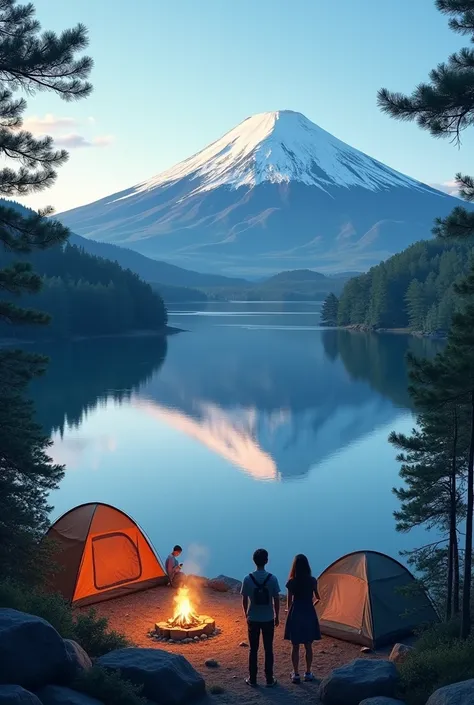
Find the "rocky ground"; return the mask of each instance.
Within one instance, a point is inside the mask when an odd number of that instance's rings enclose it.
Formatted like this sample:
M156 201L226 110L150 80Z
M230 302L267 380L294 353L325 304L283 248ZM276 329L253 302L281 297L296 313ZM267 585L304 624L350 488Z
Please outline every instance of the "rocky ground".
M216 592L203 587L195 593L197 612L214 617L220 633L215 637L198 643L182 644L171 644L152 641L147 634L156 622L168 619L172 614L175 591L168 587L160 587L118 599L97 604L95 608L98 613L108 618L111 627L126 634L137 646L161 649L176 653L182 653L203 676L211 693L216 690L223 690L212 698L223 703L239 702L245 704L260 702L285 703L289 705L310 699L314 704L318 687L311 683L294 686L289 679L291 668L288 643L283 640L285 616L284 605L281 616L281 624L275 635L275 675L280 684L274 689L259 688L253 689L246 685L244 680L247 674L248 648L240 645L247 642L246 624L242 612L241 599L238 594ZM314 645L315 658L313 668L315 674L321 679L334 669L357 658L386 658L387 654L362 654L359 646L325 637L322 641ZM209 659L214 659L220 665L216 668L208 668L204 663ZM302 662L300 671L304 670Z

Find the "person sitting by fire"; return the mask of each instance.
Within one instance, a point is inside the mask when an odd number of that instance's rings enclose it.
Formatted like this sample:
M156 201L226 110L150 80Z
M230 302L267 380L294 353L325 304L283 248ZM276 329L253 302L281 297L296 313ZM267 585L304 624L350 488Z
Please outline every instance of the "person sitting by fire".
M178 583L182 580L183 576L182 571L183 564L179 562L178 558L181 554L183 549L180 545L175 545L172 552L169 555L166 560L165 567L170 583L172 586Z

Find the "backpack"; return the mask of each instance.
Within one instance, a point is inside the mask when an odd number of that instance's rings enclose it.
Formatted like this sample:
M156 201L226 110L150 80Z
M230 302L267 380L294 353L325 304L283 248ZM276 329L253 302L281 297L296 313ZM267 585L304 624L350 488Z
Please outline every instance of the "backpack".
M271 574L268 574L262 584L258 583L252 573L249 576L255 586L253 596L253 604L260 606L268 606L270 603L270 594L267 585L268 582L272 576Z

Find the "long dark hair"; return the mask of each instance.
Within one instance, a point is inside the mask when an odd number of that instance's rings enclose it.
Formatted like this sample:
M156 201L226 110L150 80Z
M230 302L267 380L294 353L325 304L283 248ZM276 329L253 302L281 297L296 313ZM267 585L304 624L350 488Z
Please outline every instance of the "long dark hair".
M299 554L295 556L290 572L289 579L294 581L295 585L299 587L308 584L312 577L311 568L307 557L303 554Z

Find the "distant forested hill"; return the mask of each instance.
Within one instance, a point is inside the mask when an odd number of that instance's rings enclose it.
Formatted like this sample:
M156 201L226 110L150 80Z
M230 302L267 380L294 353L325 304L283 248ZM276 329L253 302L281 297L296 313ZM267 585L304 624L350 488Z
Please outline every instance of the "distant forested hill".
M340 294L348 277L343 275L330 277L318 272L303 269L301 270L292 270L279 273L269 278L251 285L232 287L205 288L204 292L211 298L237 299L249 301L318 301L323 300L328 293Z
M474 252L474 243L447 243L434 240L419 242L371 269L366 273L349 280L345 285L339 300L338 325L351 325L358 324L376 328L408 328L412 330L425 332L446 331L458 302L453 286L467 271Z
M204 302L208 300L208 297L201 290L187 287L175 286L159 283L152 283L151 284L152 289L158 293L162 297L166 304L171 303L187 303Z
M24 259L32 264L34 271L43 276L43 288L37 295L17 297L12 294L5 293L4 298L13 302L49 313L53 317L50 326L12 326L5 322L0 322L0 337L47 338L68 338L76 336L107 335L120 334L140 330L161 330L167 324L167 313L162 299L150 286L129 270L122 269L117 263L88 254L78 247L67 244L64 248L58 247L25 255ZM0 268L19 260L19 256L0 249Z

